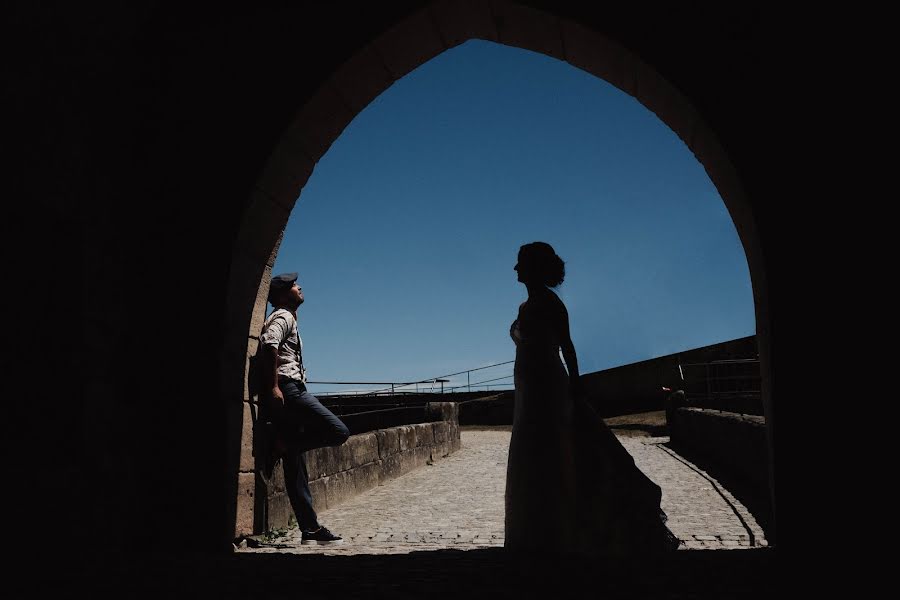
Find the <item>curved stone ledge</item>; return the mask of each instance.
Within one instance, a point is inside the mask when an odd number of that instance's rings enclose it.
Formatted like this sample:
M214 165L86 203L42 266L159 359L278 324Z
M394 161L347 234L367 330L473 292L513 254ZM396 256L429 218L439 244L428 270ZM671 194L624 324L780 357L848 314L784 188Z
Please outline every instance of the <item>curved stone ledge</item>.
M334 507L355 496L392 479L447 456L460 448L460 435L458 421L458 409L455 403L428 403L425 412L427 418L440 420L404 425L351 435L341 446L314 449L305 453L314 508L319 511ZM282 467L276 465L269 480L262 473L256 472L256 489L266 497L266 519L256 519L253 529L258 532L286 527L292 514L285 487ZM248 533L254 521L251 502L245 502L247 514L239 515L238 529ZM252 498L252 481L243 474L248 498Z
M735 475L754 485L765 488L768 480L765 419L760 416L691 407L668 407L667 418L671 442L674 447L683 448L714 461Z

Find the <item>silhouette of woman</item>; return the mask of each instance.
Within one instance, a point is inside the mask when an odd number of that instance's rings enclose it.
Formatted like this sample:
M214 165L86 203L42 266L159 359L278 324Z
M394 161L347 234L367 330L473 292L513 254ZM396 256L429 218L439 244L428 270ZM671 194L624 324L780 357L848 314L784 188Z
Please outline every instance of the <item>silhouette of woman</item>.
M529 293L509 331L516 345L514 421L508 460L505 500L505 548L515 551L534 550L607 555L632 555L675 550L681 542L665 527L666 515L660 508L661 489L640 471L627 451L581 394L576 353L570 337L568 315L565 305L551 289L557 287L565 277L564 263L549 244L537 242L521 246L515 271ZM560 359L561 348L568 372Z

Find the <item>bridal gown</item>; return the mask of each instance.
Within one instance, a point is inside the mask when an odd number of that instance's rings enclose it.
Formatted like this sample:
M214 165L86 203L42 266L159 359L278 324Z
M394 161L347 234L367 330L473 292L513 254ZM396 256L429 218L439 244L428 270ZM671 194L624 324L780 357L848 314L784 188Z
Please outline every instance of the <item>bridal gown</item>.
M560 356L560 339L551 326L547 302L530 300L523 304L509 331L517 347L514 372L515 394L513 429L509 450L505 496L505 547L514 551L534 550L607 555L647 554L676 549L680 543L665 525L666 516L660 507L661 489L636 466L633 459L594 409L581 398L572 399L569 393L569 378Z

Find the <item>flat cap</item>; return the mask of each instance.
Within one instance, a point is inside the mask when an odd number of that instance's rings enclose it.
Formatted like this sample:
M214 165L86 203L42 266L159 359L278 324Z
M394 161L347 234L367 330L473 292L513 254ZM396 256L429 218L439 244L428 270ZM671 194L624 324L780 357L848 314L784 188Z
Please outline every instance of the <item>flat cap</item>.
M268 297L271 299L273 295L284 290L290 289L298 278L298 273L286 273L273 276L271 280Z

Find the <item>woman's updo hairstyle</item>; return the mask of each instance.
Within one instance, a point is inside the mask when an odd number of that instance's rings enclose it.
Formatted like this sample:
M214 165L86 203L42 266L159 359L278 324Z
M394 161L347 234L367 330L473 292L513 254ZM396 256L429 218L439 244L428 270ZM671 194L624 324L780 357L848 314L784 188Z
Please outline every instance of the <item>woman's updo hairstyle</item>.
M565 273L565 263L555 252L549 244L542 242L534 242L521 246L519 253L519 267L526 273L534 277L536 281L548 287L555 288L564 281Z

